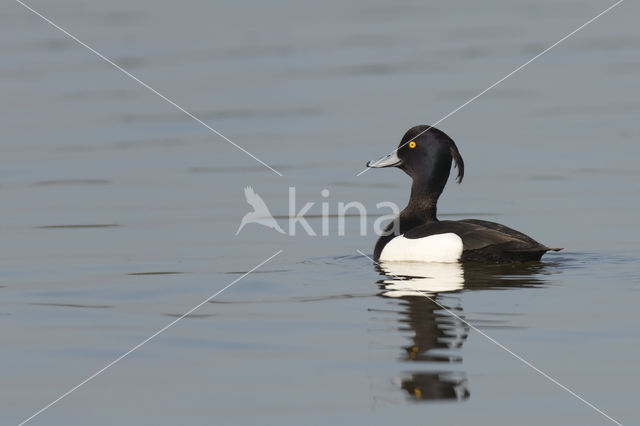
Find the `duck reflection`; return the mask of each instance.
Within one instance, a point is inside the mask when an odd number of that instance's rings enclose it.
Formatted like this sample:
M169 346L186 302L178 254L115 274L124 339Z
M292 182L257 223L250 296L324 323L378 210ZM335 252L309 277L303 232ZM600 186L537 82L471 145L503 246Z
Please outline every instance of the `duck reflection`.
M545 282L543 277L550 264L536 263L529 264L483 265L448 263L415 263L387 262L376 266L381 275L387 276L378 282L382 291L380 297L398 299L400 308L399 330L412 332L411 344L403 347L401 357L407 363L426 362L440 366L449 365L448 369L439 368L435 371L411 371L397 383L414 401L454 400L461 401L470 397L466 374L459 371L451 371L451 367L462 362L460 351L471 330L467 324L449 313L443 307L464 319L462 306L451 306L451 298L447 297L445 302L443 295L468 290L533 287L543 286Z

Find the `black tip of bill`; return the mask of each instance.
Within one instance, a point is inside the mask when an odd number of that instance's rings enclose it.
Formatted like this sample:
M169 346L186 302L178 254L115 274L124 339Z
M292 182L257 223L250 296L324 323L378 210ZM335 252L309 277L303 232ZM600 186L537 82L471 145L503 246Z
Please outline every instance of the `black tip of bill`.
M393 152L378 160L374 161L369 161L366 163L366 167L371 168L378 168L398 166L401 162L401 159L397 155L397 151L393 151Z

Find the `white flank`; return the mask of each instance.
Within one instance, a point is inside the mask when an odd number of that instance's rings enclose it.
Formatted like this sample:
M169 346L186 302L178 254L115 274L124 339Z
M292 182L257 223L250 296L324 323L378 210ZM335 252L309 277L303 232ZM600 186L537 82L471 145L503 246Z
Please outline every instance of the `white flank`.
M444 233L416 239L409 239L401 235L394 238L389 242L384 247L379 260L385 262L392 261L415 262L436 262L449 263L458 262L461 257L463 249L463 244L461 238L457 235L453 233Z

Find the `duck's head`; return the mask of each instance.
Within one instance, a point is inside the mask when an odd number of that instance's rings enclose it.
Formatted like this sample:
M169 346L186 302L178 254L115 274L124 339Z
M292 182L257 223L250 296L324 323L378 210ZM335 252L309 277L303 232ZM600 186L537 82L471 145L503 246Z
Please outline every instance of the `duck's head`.
M415 182L419 182L430 187L437 192L441 192L450 174L452 160L458 169L457 182L461 183L464 173L464 162L453 140L443 132L434 127L423 125L418 125L408 130L403 137L397 149L391 153L377 161L369 161L366 166L371 168L398 167L407 173Z

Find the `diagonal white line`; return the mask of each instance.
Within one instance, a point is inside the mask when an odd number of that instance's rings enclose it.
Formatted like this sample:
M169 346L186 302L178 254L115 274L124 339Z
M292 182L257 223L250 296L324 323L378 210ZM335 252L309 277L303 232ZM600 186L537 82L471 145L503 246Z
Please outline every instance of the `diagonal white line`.
M499 342L495 339L473 325L437 301L427 293L419 289L413 289L420 293L442 309L496 345L535 371L573 396L609 420L617 425L622 426L622 424L570 389L528 361ZM359 250L355 250L361 255L365 257L378 266L380 262L377 262L370 257ZM403 278L393 274L387 274L397 278Z
M284 251L279 249L275 254L264 260L242 275L195 306L139 343L94 373L70 389L18 424L18 426L22 426L36 417L75 391L82 386L89 382L108 369L162 333L226 290L260 267L268 262Z
M424 131L415 136L412 140L418 137L456 113L495 87L545 54L595 21L625 1L623 0L618 0L618 1L594 17L589 20L554 43L497 81L444 116L433 124L428 126ZM386 155L391 155L410 142L408 141ZM366 168L355 176L359 176L365 173L370 168ZM381 160L378 160L372 164L374 165Z
M91 52L123 73L127 76L147 89L191 118L238 149L280 176L284 176L281 173L221 133L190 112L155 89L96 50L34 9L20 0L14 0L19 4L30 11L55 28Z

